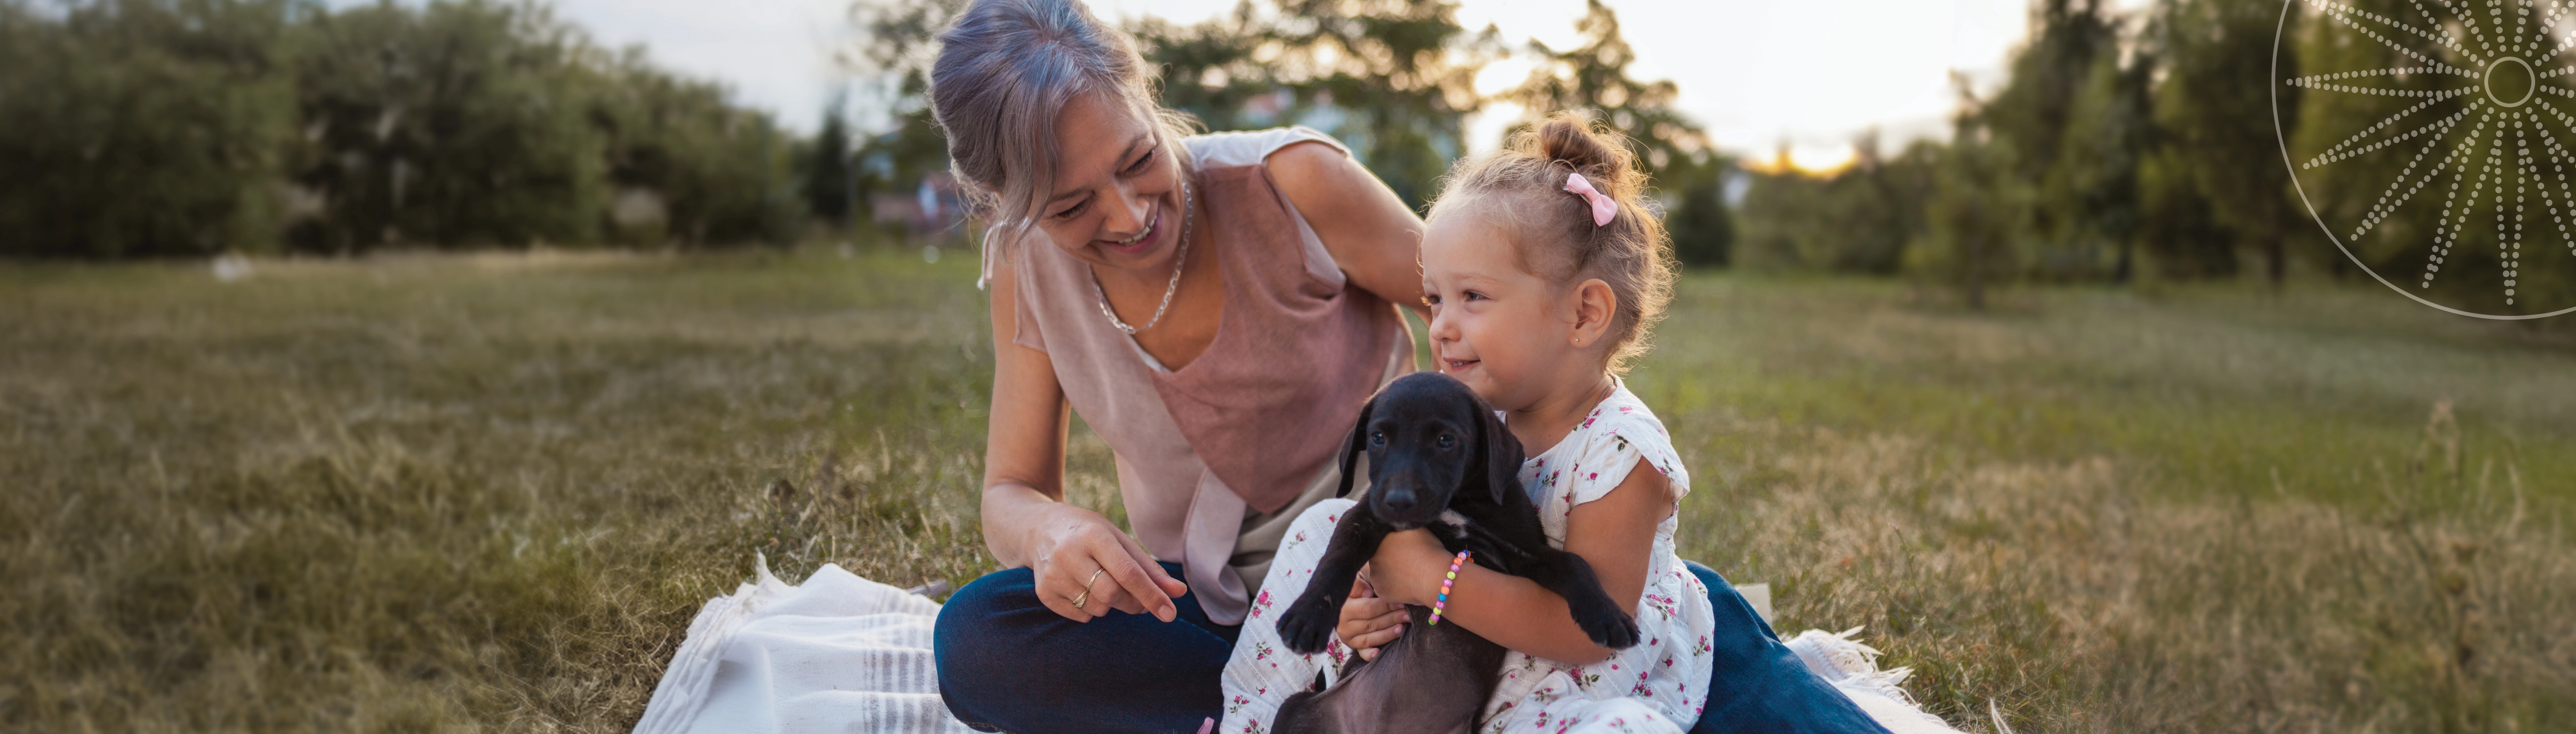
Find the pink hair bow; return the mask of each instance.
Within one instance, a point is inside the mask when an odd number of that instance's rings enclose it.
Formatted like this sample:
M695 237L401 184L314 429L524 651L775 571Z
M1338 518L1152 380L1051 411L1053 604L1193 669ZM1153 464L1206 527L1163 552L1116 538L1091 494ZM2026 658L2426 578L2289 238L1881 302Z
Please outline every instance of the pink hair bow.
M1585 177L1578 173L1571 173L1563 190L1582 197L1588 202L1595 227L1605 226L1613 220L1617 211L1617 205L1611 198L1599 192Z

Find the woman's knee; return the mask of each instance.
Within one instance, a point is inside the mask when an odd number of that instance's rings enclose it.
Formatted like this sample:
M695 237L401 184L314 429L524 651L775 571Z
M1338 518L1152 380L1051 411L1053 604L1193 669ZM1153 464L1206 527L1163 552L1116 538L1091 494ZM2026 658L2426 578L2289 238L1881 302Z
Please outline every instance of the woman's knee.
M953 618L959 622L988 619L999 613L1034 602L1034 576L1030 568L1022 567L993 572L978 578L956 591L943 603L938 622L938 628L948 628Z
M1010 651L1020 645L1027 632L1019 629L1013 611L1036 603L1033 576L1028 568L1015 568L984 575L954 592L942 606L934 625L932 644L940 691L952 714L981 731L997 730L987 723L997 714L996 705L1008 706L1008 692L1017 682L1011 679Z
M1014 568L987 574L960 588L944 602L934 624L933 645L940 669L977 667L981 654L998 646L1007 648L1013 612L1038 605L1034 591L1034 577L1029 568Z

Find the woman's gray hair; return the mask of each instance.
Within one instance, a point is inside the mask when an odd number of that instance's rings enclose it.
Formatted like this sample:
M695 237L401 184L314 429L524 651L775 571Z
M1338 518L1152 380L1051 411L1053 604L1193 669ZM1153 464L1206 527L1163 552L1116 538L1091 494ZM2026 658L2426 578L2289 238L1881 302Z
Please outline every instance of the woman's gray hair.
M1186 171L1190 163L1179 140L1197 128L1195 119L1163 108L1156 100L1156 79L1130 35L1101 22L1079 0L975 0L939 38L941 47L932 68L930 94L935 118L946 134L952 171L964 185L970 204L989 219L983 244L983 281L989 280L995 259L994 239L1015 244L1034 225L1038 196L1052 189L1058 155L1055 125L1058 113L1081 94L1096 94L1151 118L1164 129L1163 142Z

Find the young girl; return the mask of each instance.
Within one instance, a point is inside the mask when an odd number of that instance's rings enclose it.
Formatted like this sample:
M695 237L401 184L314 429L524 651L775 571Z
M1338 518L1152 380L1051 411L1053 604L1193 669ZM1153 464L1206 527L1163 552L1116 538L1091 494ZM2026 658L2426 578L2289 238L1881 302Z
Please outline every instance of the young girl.
M1530 452L1519 477L1537 505L1550 542L1585 558L1612 599L1623 600L1641 630L1638 645L1617 651L1596 645L1573 623L1563 599L1525 579L1467 564L1449 591L1442 618L1513 650L1476 732L1681 732L1697 721L1711 676L1709 592L1673 552L1677 505L1690 481L1659 420L1617 377L1629 360L1645 351L1647 331L1662 314L1672 277L1665 232L1643 205L1644 178L1629 152L1576 117L1559 114L1518 137L1509 149L1456 167L1428 221L1421 254L1435 366L1468 385L1506 414L1506 425ZM1403 633L1404 605L1430 606L1453 558L1426 530L1389 534L1341 612L1336 644L1319 656L1290 654L1277 638L1275 616L1301 593L1349 500L1329 500L1305 512L1289 530L1248 616L1222 684L1228 709L1221 732L1266 732L1280 703L1356 652L1367 657Z

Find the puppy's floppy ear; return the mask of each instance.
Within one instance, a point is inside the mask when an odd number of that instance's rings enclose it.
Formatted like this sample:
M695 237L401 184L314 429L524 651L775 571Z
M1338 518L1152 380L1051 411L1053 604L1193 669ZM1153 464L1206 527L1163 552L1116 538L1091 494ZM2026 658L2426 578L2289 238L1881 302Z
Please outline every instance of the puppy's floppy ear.
M1507 493L1522 491L1516 475L1525 457L1525 450L1517 439L1504 425L1502 420L1490 406L1481 399L1476 399L1473 405L1482 434L1479 438L1479 446L1492 500L1499 505L1506 504Z
M1340 459L1340 475L1335 497L1346 497L1354 485L1353 473L1357 456L1365 449L1365 440L1377 400L1374 395L1362 408L1347 440L1345 449Z

